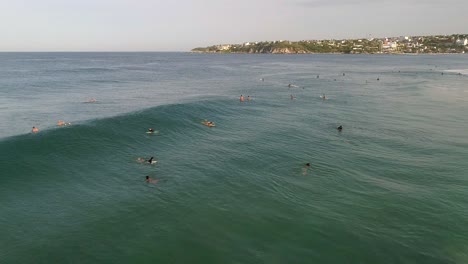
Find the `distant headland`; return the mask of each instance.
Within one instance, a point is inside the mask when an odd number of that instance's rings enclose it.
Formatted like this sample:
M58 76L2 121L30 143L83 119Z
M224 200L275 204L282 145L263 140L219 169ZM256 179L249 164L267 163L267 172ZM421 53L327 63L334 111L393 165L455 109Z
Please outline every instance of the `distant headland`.
M326 53L349 54L429 54L452 53L468 53L468 34L454 34L452 35L414 36L408 36L383 38L328 40L312 40L290 41L281 40L275 41L249 42L241 44L229 44L215 45L207 47L192 48L192 52L207 53L261 53L284 54L305 54Z

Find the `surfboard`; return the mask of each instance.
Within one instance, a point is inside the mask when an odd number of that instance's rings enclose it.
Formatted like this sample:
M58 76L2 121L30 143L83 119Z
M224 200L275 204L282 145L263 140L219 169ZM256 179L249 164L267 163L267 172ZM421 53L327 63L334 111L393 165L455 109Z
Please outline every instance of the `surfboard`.
M208 123L208 121L203 121L202 124L209 127L215 127L215 124L213 123Z

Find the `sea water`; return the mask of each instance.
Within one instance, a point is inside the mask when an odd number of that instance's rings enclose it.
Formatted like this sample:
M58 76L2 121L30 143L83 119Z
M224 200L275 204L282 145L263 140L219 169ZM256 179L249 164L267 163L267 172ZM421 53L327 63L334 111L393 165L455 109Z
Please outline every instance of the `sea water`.
M377 55L246 55L171 53L0 53L0 263L468 263L468 57L464 55L412 56ZM147 159L152 156L159 162L153 165L137 162L138 157ZM215 122L216 127L210 128L201 124L204 119ZM70 126L56 127L57 120L71 122ZM146 184L145 175L160 181ZM41 130L36 134L29 133L34 125ZM251 101L239 102L240 94ZM148 128L153 128L158 133L146 134Z

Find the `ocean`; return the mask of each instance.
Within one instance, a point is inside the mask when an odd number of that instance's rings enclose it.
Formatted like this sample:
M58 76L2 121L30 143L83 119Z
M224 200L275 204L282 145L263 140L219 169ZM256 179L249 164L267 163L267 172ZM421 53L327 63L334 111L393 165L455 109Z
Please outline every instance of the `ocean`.
M426 263L468 263L468 57L464 55L291 55L159 53L0 53L0 263ZM156 164L139 163L137 159L154 157ZM215 122L215 128L202 125L204 119ZM58 128L57 120L72 124ZM35 134L30 132L33 125L41 130ZM252 100L240 102L240 94ZM147 134L148 128L153 128L157 133ZM155 182L144 182L147 175Z

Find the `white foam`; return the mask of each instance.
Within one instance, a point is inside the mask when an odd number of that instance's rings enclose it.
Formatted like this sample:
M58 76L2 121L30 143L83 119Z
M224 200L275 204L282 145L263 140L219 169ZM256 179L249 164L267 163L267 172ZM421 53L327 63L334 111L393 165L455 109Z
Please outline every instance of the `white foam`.
M468 69L453 69L449 70L445 70L445 72L455 73L459 74L457 73L460 73L464 75L468 75Z

